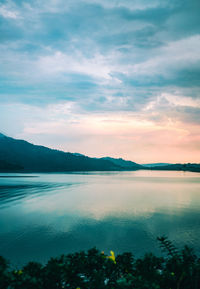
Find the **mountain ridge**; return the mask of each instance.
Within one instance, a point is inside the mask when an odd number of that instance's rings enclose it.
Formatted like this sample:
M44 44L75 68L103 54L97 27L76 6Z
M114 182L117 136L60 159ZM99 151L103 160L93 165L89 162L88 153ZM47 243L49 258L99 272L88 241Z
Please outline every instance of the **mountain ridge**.
M131 170L133 168L143 169L145 168L141 165L129 160L125 160L121 158L120 158L104 157L100 159L108 160L119 166L122 166L123 167Z
M24 140L12 138L0 133L0 172L59 172L82 171L118 171L149 170L185 171L200 172L200 164L194 163L181 164L155 163L144 165L139 164L132 161L125 160L121 158L104 157L100 158L93 158L77 153L71 153L49 148L41 145L36 145Z
M79 171L108 171L125 170L126 168L118 165L108 160L100 158L101 159L92 158L79 154L74 154L69 152L65 152L58 150L49 148L44 146L31 144L31 143L24 140L16 139L1 134L0 141L0 171L10 171L35 172L56 172ZM140 168L137 165L135 168L136 169Z
M171 165L173 164L169 163L149 163L147 164L143 164L143 166L151 168L152 167L157 167Z

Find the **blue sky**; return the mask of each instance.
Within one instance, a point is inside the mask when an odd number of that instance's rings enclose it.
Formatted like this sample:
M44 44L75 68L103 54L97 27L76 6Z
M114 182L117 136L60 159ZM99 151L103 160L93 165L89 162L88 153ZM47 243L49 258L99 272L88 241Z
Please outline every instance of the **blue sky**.
M92 156L103 156L107 155L129 159L139 162L164 161L175 162L200 162L200 95L200 2L196 0L159 0L63 0L19 1L0 1L0 130L7 135L67 151L83 153Z

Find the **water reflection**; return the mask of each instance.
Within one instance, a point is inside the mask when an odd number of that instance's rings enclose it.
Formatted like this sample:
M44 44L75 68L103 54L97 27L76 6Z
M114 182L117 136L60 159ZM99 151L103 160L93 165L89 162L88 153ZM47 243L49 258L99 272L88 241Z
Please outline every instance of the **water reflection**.
M51 256L83 249L87 249L95 246L104 251L112 249L118 252L131 251L138 255L142 254L147 250L157 252L156 236L166 234L179 245L187 243L199 250L198 242L200 235L199 221L200 217L199 207L200 203L200 178L198 174L188 173L184 174L173 172L149 172L100 173L80 174L44 174L32 179L22 178L0 179L0 253L7 257L15 263L19 264L32 259L45 262Z

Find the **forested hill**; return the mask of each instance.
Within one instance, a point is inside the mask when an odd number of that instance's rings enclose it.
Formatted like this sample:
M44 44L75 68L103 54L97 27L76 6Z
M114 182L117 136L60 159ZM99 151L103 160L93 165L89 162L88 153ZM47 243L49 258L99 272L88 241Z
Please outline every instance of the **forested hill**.
M35 172L55 172L78 171L101 171L122 170L127 169L122 166L116 164L107 159L103 159L91 158L83 155L79 155L67 152L60 151L47 148L47 147L35 145L23 140L19 140L0 134L0 171L12 171Z
M127 170L131 170L144 169L144 166L141 165L134 162L125 160L121 158L113 158L109 157L105 157L101 159L112 161L111 162L118 166L120 166L127 169Z
M127 161L120 158L113 158L109 157L99 158L92 158L76 153L70 153L52 149L42 146L35 145L23 140L20 140L8 137L0 133L0 172L56 172L79 171L109 171L132 170L146 169L147 170L156 170L185 171L200 172L200 164L160 164L151 164L151 167L141 165L131 161Z
M23 140L17 140L9 137L3 136L1 133L0 140L0 170L3 171L18 171L16 170L27 172L25 171L40 172L53 172L76 171L109 170L115 170L119 169L116 165L106 160L102 160L90 158L85 156L77 156L71 153L67 153L60 151L47 148L48 147L34 145L30 143Z
M149 169L153 170L157 170L174 171L187 171L196 172L200 172L200 164L198 163L190 163L182 164L179 163L175 164L165 165L152 167Z

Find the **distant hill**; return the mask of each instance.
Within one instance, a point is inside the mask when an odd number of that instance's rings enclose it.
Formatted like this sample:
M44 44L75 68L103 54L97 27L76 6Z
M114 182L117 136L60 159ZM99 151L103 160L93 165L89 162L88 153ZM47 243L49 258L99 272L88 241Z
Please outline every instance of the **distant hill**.
M187 171L200 172L200 164L167 164L163 163L149 164L145 166L129 161L119 158L118 159L109 157L99 158L91 158L78 153L70 153L52 149L42 146L34 145L26 141L8 137L0 133L0 172L58 172L81 171L110 171L133 170L145 169L148 170L166 170Z
M107 160L120 167L124 169L130 170L134 170L143 169L145 168L141 165L134 162L125 160L121 158L114 158L108 157L104 157L100 159Z
M9 172L21 170L23 169L23 167L19 165L14 163L10 163L3 159L4 160L0 159L0 171Z
M143 166L148 167L157 167L170 165L170 163L151 163L149 164L143 164Z
M73 155L78 156L85 156L85 155L78 153L73 153Z
M0 133L0 138L2 138L6 137L4 134Z
M161 166L157 166L149 168L149 169L154 170L159 170L176 171L187 171L196 172L200 172L200 164L192 163L188 163L184 164L172 164L164 166L165 165Z
M46 147L42 146L34 145L26 141L16 139L0 134L0 171L11 171L34 172L56 172L79 171L99 171L124 170L124 167L116 164L107 159L101 159L91 158L80 154L76 154L50 149ZM140 167L138 164L138 168Z

